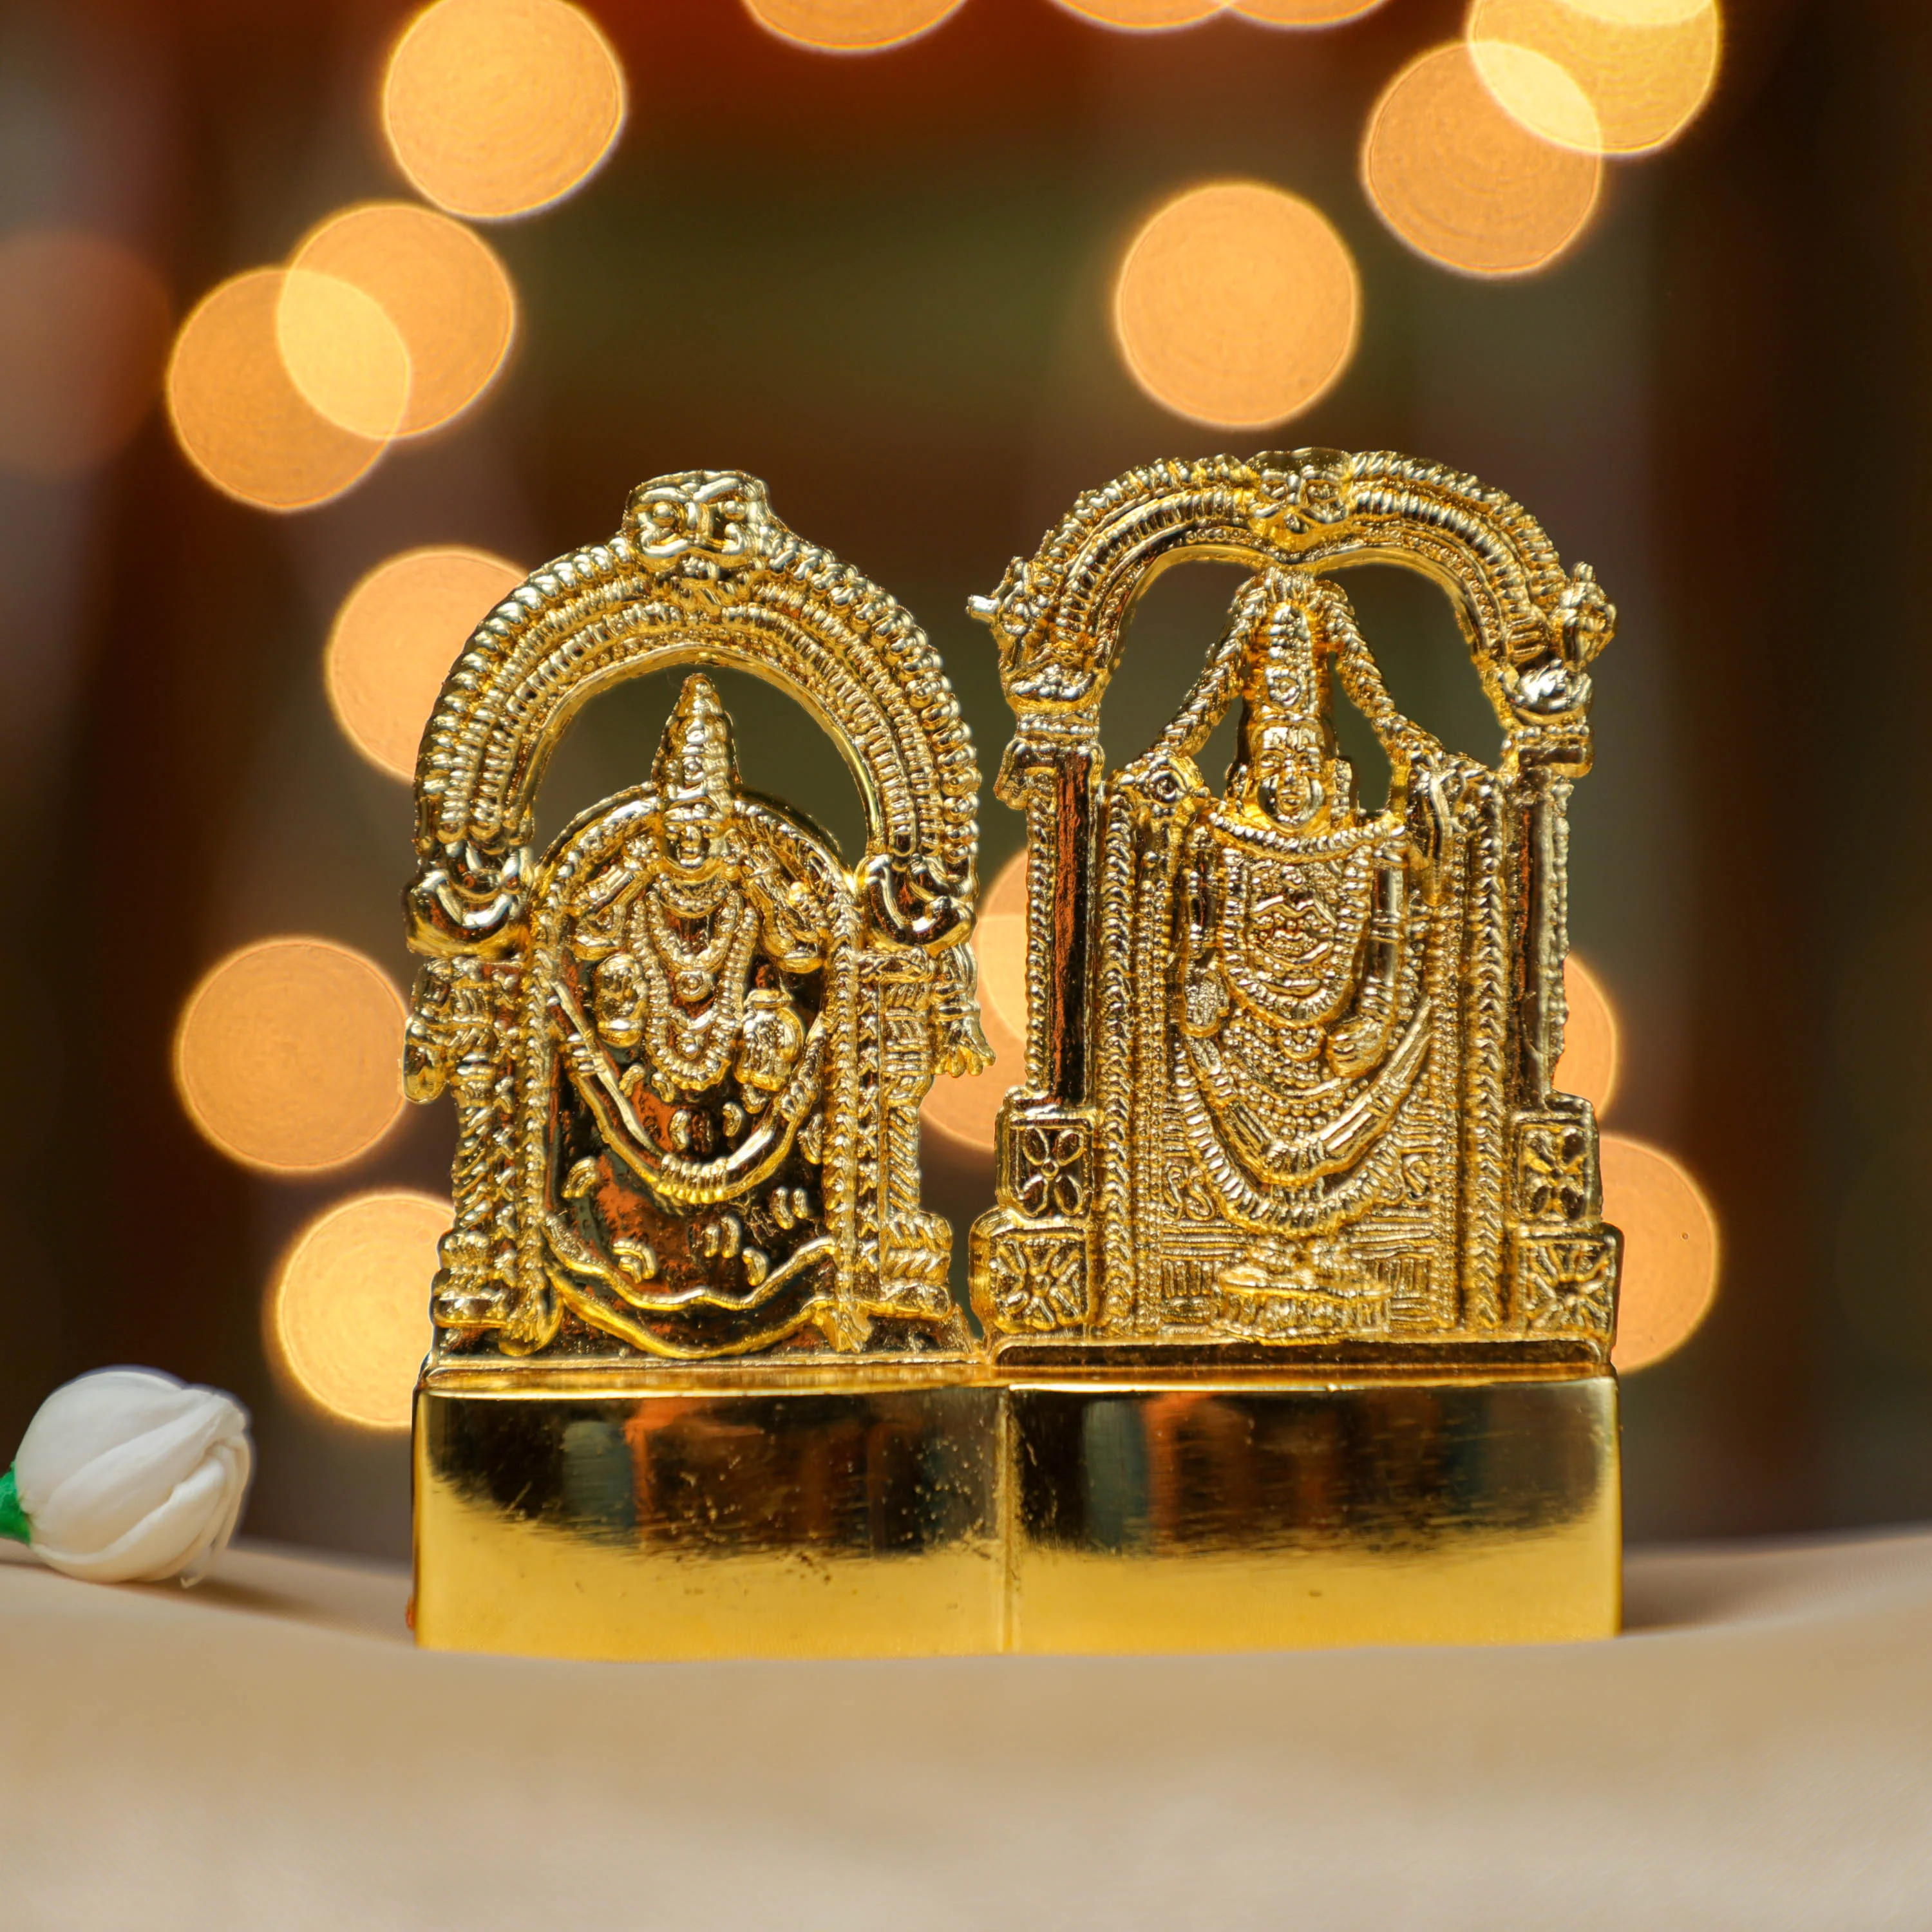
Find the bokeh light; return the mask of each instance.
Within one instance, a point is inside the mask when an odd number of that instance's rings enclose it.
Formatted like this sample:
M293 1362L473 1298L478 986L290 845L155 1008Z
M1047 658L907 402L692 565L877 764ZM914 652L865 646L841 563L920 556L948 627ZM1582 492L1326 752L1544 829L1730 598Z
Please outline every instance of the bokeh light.
M994 1144L994 1124L1006 1091L1024 1080L1027 1017L1026 961L1027 866L1024 850L1006 864L982 896L972 940L978 970L982 1024L994 1054L994 1065L976 1076L935 1080L922 1108L922 1120L940 1132L943 1144L977 1156L991 1154Z
M429 1294L437 1262L436 1244L452 1224L449 1202L415 1190L388 1190L354 1195L325 1210L302 1229L284 1256L271 1286L265 1312L270 1357L308 1399L338 1420L373 1430L408 1429L417 1371L430 1342Z
M1552 1083L1560 1090L1588 1099L1600 1120L1604 1115L1615 1094L1620 1068L1621 1047L1619 1030L1614 1010L1601 983L1574 952L1566 959L1564 972L1567 1013L1564 1050L1557 1064Z
M187 316L177 336L165 380L167 406L176 435L184 453L216 488L258 508L286 511L310 506L340 494L365 474L388 447L384 441L354 434L332 422L311 404L292 379L278 342L284 272L265 268L244 273L219 285Z
M1130 373L1154 399L1178 415L1215 428L1252 429L1277 424L1307 408L1338 380L1353 352L1359 324L1360 284L1354 261L1343 240L1320 212L1300 198L1260 183L1227 181L1192 189L1166 204L1143 226L1129 248L1118 276L1114 308L1118 339Z
M406 782L412 778L418 746L443 682L475 626L524 580L525 572L500 557L466 548L430 548L404 553L378 566L356 584L338 610L324 655L325 682L330 704L341 728L359 753L385 772Z
M1502 276L1528 273L1549 264L1582 234L1598 200L1604 166L1600 157L1544 140L1505 112L1480 74L1468 46L1455 43L1426 51L1395 76L1372 111L1362 150L1362 177L1370 198L1394 232L1418 252L1441 265L1474 275Z
M1606 1134L1600 1138L1600 1155L1604 1220L1623 1232L1624 1258L1613 1365L1625 1372L1661 1360L1687 1341L1709 1310L1717 1289L1720 1263L1718 1225L1712 1205L1694 1179L1672 1156L1648 1144L1621 1135Z
M394 44L383 79L381 104L383 128L398 166L424 196L455 214L476 218L506 218L550 205L579 186L607 156L621 128L625 113L625 79L615 53L589 16L562 0L438 0L411 21Z
M1472 0L1466 30L1484 77L1502 106L1527 128L1553 142L1613 154L1636 154L1659 148L1678 135L1710 98L1718 70L1722 29L1714 0L1685 5L1682 0ZM1579 130L1573 107L1519 57L1526 52L1557 64L1587 99L1592 113L1588 131Z
M964 0L744 0L748 11L759 24L782 39L814 50L844 52L874 52L898 46L931 31L956 11Z
M412 359L401 334L380 304L364 290L334 276L292 268L283 274L276 312L276 340L288 375L304 400L328 422L358 436L385 443L400 430L409 408Z
M1714 0L1568 0L1568 4L1576 12L1614 23L1635 26L1658 26L1679 23L1702 14L1714 11Z
M1587 154L1601 154L1604 146L1600 123L1589 98L1567 68L1546 54L1504 40L1472 38L1467 45L1478 73L1496 101L1518 122L1543 139Z
M370 202L342 210L310 232L290 257L291 272L308 271L352 286L378 304L405 346L410 376L406 407L397 428L402 434L417 434L446 423L477 400L502 367L515 328L516 300L511 280L494 253L472 230L446 216L413 203ZM291 304L285 292L281 315L286 335Z
M1384 0L1236 0L1232 10L1246 18L1270 26L1299 28L1321 27L1342 24L1359 19L1384 4Z
M1097 25L1132 32L1156 32L1192 26L1226 10L1229 0L1055 0L1063 9Z
M82 472L111 457L128 440L157 396L169 338L170 304L154 270L133 251L106 238L82 231L41 229L18 231L0 241L0 468L53 478Z
M268 1172L299 1175L341 1166L367 1151L392 1127L404 1106L400 1072L406 1006L398 989L376 964L358 952L322 938L286 936L257 942L226 956L205 976L186 1000L176 1030L173 1064L178 1090L190 1118L211 1143L241 1163Z

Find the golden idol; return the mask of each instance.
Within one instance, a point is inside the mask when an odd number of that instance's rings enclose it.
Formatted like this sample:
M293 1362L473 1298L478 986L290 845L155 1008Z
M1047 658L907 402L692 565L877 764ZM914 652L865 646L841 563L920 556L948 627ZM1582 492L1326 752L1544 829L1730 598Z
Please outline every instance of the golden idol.
M754 479L730 472L662 477L634 492L617 536L543 568L481 626L445 686L418 764L418 874L406 897L411 946L423 955L406 1053L410 1096L455 1100L454 1218L430 1298L436 1341L420 1383L416 1422L417 1634L427 1644L604 1655L989 1648L1004 1610L996 1516L996 1397L973 1371L968 1327L948 1288L951 1228L920 1205L919 1107L934 1077L984 1066L971 954L979 774L970 737L936 654L908 615L862 576L786 529ZM680 666L734 668L769 680L830 734L856 777L866 814L866 849L848 865L824 832L747 784L716 687L700 668L688 674L644 782L580 815L540 855L530 849L532 800L551 748L581 704L615 681Z
M1614 616L1587 568L1566 575L1533 520L1474 480L1394 456L1308 452L1156 466L1089 495L984 603L1016 726L998 790L1028 815L1029 1035L998 1130L994 1204L970 1231L970 1325L949 1288L952 1230L920 1202L919 1108L934 1078L985 1067L972 963L979 772L958 704L924 634L883 592L780 524L758 482L728 471L664 477L634 492L618 536L544 568L482 625L446 682L418 766L418 872L406 900L419 974L405 1070L411 1097L455 1101L454 1224L443 1243L416 1418L417 1630L426 1644L595 1656L915 1654L1574 1637L1615 1628L1618 1597L1614 1232L1602 1224L1591 1111L1550 1084L1562 1042L1566 797L1589 763L1588 671ZM1396 709L1335 573L1376 561L1422 570L1452 596L1503 734L1495 766L1451 751ZM1161 570L1195 557L1252 568L1172 723L1109 770L1097 722L1133 601ZM750 671L792 698L844 754L865 804L865 850L851 856L742 772L711 667ZM550 750L580 705L618 679L689 668L647 772L533 851L531 806ZM1367 721L1391 768L1386 800L1364 802L1333 730L1337 689ZM1218 788L1196 761L1231 712L1238 743Z
M1310 451L1150 466L1089 494L977 610L992 627L1017 731L1000 768L999 795L1028 814L1029 1031L1024 1082L1009 1094L998 1127L998 1204L972 1231L972 1298L1008 1392L1012 1483L1010 1624L1021 1646L1054 1648L1585 1636L1614 1630L1619 1618L1620 1532L1612 1336L1619 1242L1601 1220L1595 1125L1588 1102L1552 1088L1562 1043L1567 796L1590 762L1588 665L1611 634L1615 614L1587 566L1566 575L1542 530L1520 507L1472 478L1397 455ZM1502 734L1495 766L1452 752L1396 708L1335 574L1370 562L1419 570L1450 595ZM1133 602L1161 572L1193 558L1252 568L1185 701L1156 742L1108 770L1097 729ZM1365 805L1332 728L1337 686L1374 732L1392 772L1385 801ZM1218 792L1196 763L1215 725L1237 712L1238 748Z

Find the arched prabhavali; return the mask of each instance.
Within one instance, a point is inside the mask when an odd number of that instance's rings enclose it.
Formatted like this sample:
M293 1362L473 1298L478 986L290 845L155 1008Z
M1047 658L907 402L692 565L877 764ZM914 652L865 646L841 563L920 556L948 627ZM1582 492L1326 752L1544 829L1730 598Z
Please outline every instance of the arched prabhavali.
M693 472L658 478L633 493L618 536L542 568L481 624L446 682L419 752L416 781L418 872L406 896L410 945L429 959L419 979L405 1050L405 1090L417 1101L450 1092L458 1108L454 1225L442 1243L432 1308L440 1335L486 1337L507 1357L546 1348L562 1318L553 1265L574 1266L551 1228L556 922L554 884L530 849L535 797L550 754L576 711L600 689L658 670L698 663L740 668L785 691L830 732L856 776L866 814L866 850L853 872L862 912L838 957L815 1138L820 1213L836 1258L837 1346L862 1346L870 1331L858 1304L869 1292L886 1311L946 1312L944 1224L918 1205L917 1103L934 1071L974 1072L984 1064L968 952L975 895L978 772L970 738L936 655L908 613L858 573L796 536L772 514L761 484L735 472ZM590 1324L643 1347L614 1306Z
M931 948L957 942L970 927L979 777L970 735L934 650L910 614L866 578L790 532L771 513L761 484L737 473L703 472L660 478L634 492L619 536L540 568L480 625L446 682L420 748L417 772L418 877L410 895L412 938L424 951L490 950L517 928L536 794L551 752L582 704L615 682L695 662L740 668L782 688L828 730L855 773L867 816L867 850L860 869L875 914L888 936Z
M1058 715L1060 732L1096 719L1101 695L1118 662L1125 622L1138 596L1166 568L1192 558L1322 571L1375 562L1394 563L1430 575L1450 593L1496 708L1520 754L1577 771L1588 764L1586 664L1608 639L1615 616L1586 566L1568 578L1542 528L1515 502L1468 476L1396 454L1311 450L1148 465L1082 496L1030 560L1016 560L998 592L973 606L1000 640L1004 689L1022 724Z
M1000 651L1003 688L1018 723L995 787L1004 801L1028 813L1030 849L1036 855L1087 850L1100 706L1134 602L1164 569L1192 559L1321 572L1384 562L1424 573L1448 592L1504 736L1503 770L1524 778L1532 850L1561 836L1563 782L1589 768L1589 663L1612 634L1616 614L1587 565L1567 576L1541 526L1514 500L1465 474L1393 453L1312 449L1149 464L1082 495L1030 560L1015 559L996 592L970 607L993 630ZM1030 872L1028 1087L1036 1094L1078 1099L1085 1090L1086 943L1092 880L1038 862ZM1560 988L1526 987L1520 1038L1528 1088L1544 1091L1560 1021ZM1532 952L1561 922L1562 908L1534 894L1527 912Z

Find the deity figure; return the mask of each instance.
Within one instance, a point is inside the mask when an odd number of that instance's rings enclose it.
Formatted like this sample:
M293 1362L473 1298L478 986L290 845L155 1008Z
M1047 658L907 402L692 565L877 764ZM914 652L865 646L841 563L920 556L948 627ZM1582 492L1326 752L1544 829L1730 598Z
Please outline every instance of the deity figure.
M837 1352L890 1357L958 1350L968 1338L948 1288L950 1226L921 1204L920 1107L935 1074L969 1075L986 1064L971 956L978 782L970 739L936 654L909 614L856 572L786 527L756 478L727 470L658 476L633 491L616 535L548 564L482 620L445 685L418 762L417 873L405 896L411 945L423 956L405 1051L405 1088L412 1100L454 1101L454 1215L432 1290L433 1374L483 1362L684 1362ZM535 798L552 749L581 704L613 682L693 664L736 669L790 694L840 748L860 792L865 843L849 862L808 820L741 786L730 719L709 676L687 675L645 782L580 814L540 856L532 842Z
M1211 1268L1211 1300L1220 1316L1245 1327L1374 1330L1387 1326L1389 1282L1351 1250L1346 1230L1366 1215L1426 1192L1430 1125L1426 1078L1436 1008L1426 975L1430 874L1451 832L1449 806L1474 767L1394 712L1338 591L1274 572L1243 598L1230 635L1243 710L1239 747L1220 800L1204 798L1190 766L1187 789L1196 801L1178 836L1169 1084L1180 1151L1172 1190L1184 1210L1205 1197L1217 1219L1248 1238ZM1389 752L1396 780L1382 811L1364 812L1331 728L1331 664L1344 650L1347 682ZM1124 780L1144 791L1176 754L1160 748Z
M852 886L826 839L799 817L741 790L730 720L708 678L686 679L644 788L608 802L565 836L550 872L561 926L548 1014L561 1072L554 1112L554 1194L544 1223L555 1288L584 1318L663 1354L730 1354L796 1338L848 1342L831 1277L833 1239L824 1225L825 1097L838 953L856 938L860 912ZM919 1334L952 1339L957 1318L943 1290L895 1309Z
M1588 656L1609 620L1590 575L1543 586L1550 616L1520 620L1521 662L1498 650L1479 658L1510 733L1499 770L1451 750L1396 709L1341 589L1317 572L1270 562L1247 582L1184 704L1148 751L1104 776L1063 706L1096 704L1124 605L1098 561L1066 568L1063 595L1106 614L1098 631L1038 596L1042 572L1022 566L993 612L1016 628L1007 686L1023 723L1001 774L1031 820L1029 1081L1003 1117L995 1208L974 1229L974 1294L999 1353L1100 1342L1181 1347L1500 1343L1600 1351L1609 1329L1617 1251L1602 1223L1588 1108L1550 1083L1560 1024L1562 804L1580 752ZM1214 502L1153 471L1082 502L1066 542L1119 548L1118 570L1142 568L1144 515L1204 516ZM1345 694L1389 760L1387 799L1365 806L1333 726ZM1219 722L1239 706L1238 744L1218 796L1196 763ZM1066 672L1041 697L1028 651ZM1427 473L1448 516L1468 486ZM1343 463L1382 460L1310 457L1309 488ZM1042 973L1048 939L1066 958Z

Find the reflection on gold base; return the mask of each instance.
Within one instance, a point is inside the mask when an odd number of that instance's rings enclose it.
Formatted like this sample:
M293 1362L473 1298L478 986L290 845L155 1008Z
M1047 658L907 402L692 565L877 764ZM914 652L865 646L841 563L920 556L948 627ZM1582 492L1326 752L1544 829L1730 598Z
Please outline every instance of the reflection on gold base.
M1004 1584L997 1510L998 1391L906 1369L864 1373L849 1366L821 1384L794 1370L571 1376L568 1372L458 1378L434 1372L418 1393L416 1435L416 1630L430 1647L596 1658L890 1656L989 1652L1000 1648Z
M622 1375L433 1373L417 1397L416 1634L428 1646L614 1659L1228 1650L1353 1643L1545 1641L1609 1636L1620 1622L1620 1520L1616 1385L1611 1376L1159 1379L1092 1375L995 1387L962 1382L958 1370L846 1371L802 1388L795 1372Z
M1617 1398L1613 1377L1594 1375L1565 1379L1464 1377L1326 1382L1228 1377L1172 1382L1098 1377L1015 1384L1008 1390L1009 1648L1030 1653L1234 1650L1373 1643L1515 1642L1605 1637L1621 1624L1621 1530Z

